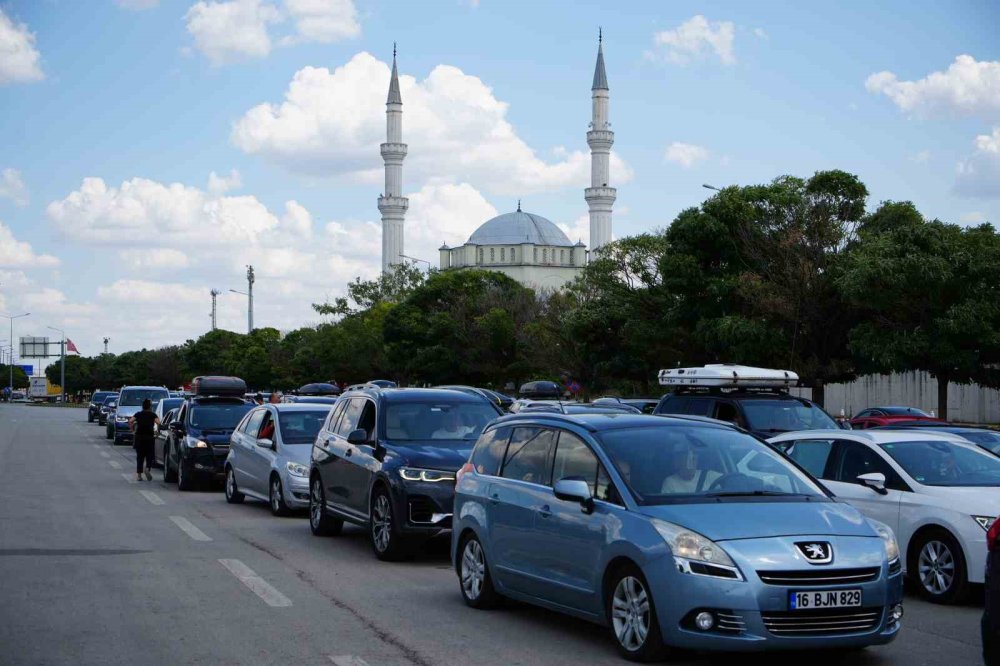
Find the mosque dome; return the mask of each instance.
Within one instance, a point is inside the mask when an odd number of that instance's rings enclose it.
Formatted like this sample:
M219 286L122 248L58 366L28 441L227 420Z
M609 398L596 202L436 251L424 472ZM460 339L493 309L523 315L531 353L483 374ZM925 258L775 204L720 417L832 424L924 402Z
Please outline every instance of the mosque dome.
M468 244L479 245L515 245L525 243L540 245L572 247L573 245L562 231L551 221L538 215L519 211L499 215L483 223L469 238Z

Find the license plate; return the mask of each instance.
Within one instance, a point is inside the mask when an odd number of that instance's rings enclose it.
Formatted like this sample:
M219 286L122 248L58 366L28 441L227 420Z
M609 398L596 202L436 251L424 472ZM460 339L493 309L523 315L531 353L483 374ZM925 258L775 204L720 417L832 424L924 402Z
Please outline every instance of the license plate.
M847 589L843 590L815 590L804 592L789 592L789 606L791 610L803 610L858 607L862 606L862 589Z

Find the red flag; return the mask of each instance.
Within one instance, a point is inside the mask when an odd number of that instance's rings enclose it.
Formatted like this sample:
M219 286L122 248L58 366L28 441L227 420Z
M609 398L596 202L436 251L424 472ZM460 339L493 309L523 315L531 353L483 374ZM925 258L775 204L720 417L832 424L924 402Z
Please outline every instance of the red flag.
M66 347L67 353L75 353L79 354L78 350L74 343L69 339L67 338L66 342L68 343Z

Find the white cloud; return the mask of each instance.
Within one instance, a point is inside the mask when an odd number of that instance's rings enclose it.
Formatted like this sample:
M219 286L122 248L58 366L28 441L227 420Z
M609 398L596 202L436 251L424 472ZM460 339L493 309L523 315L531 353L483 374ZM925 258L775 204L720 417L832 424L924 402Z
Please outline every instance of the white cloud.
M915 81L902 81L892 72L884 71L870 75L865 82L866 89L872 93L885 95L903 111L926 115L942 115L955 114L981 117L993 121L1000 119L1000 61L976 61L971 55L959 55L945 72L934 72L923 78Z
M297 34L284 38L283 43L310 42L328 43L359 36L361 32L361 27L358 21L357 10L352 0L285 0L285 5L288 13L294 22Z
M193 37L197 48L216 66L245 59L263 57L269 55L272 45L267 26L280 20L281 16L277 8L260 0L235 0L220 2L202 0L191 6L185 16L187 30Z
M0 6L0 85L11 83L31 82L44 79L44 74L39 63L40 55L35 46L35 35L30 32L25 24L15 24L4 12Z
M159 0L116 0L116 4L121 8L136 11L140 11L154 8L159 5Z
M12 168L5 168L0 173L0 198L10 198L19 208L27 205L29 200L27 188L19 171Z
M697 15L673 29L654 33L654 45L665 52L661 55L670 62L678 64L687 64L693 60L702 59L714 54L722 64L730 65L736 62L733 50L735 31L735 24L729 21L717 22L710 22L702 15Z
M971 211L960 216L960 221L964 223L980 223L986 221L986 217L984 213L979 211Z
M957 177L955 185L955 193L965 196L988 198L1000 197L1000 127L994 127L991 134L977 136L975 140L975 152L957 165Z
M508 105L498 100L485 82L452 66L438 64L422 82L407 74L399 77L404 106L404 140L411 145L404 167L409 182L421 182L434 178L467 183L486 191L508 195L570 187L584 187L589 183L590 157L584 150L557 156L557 161L545 161L519 137L506 117ZM263 103L249 110L233 125L232 142L246 153L259 155L296 171L319 175L347 174L362 182L375 185L383 178L379 144L385 140L385 100L390 73L389 65L363 51L332 72L325 68L306 67L296 72L281 104ZM612 175L617 184L631 179L631 170L616 154L612 154Z
M135 271L162 270L170 271L190 267L190 261L188 255L178 250L170 248L134 248L119 251L119 257L130 268Z
M11 229L0 221L0 267L11 268L48 268L58 266L60 262L56 257L49 255L39 255L35 253L29 243L18 241L15 237Z
M930 151L926 150L921 150L911 156L910 160L916 163L921 164L927 163L930 159L931 155Z
M286 210L280 221L280 227L281 231L289 233L295 237L309 239L312 235L313 219L311 214L304 206L293 200L286 202Z
M768 40L769 36L767 32L762 28L758 27L753 29L753 34L760 39L764 40Z
M686 169L691 167L698 163L708 159L710 155L709 151L704 147L698 145L680 142L673 142L666 148L665 157L666 161L677 163Z
M572 223L557 223L557 225L566 235L573 244L581 240L585 245L589 247L590 220L586 213L576 218Z
M440 182L427 184L418 191L409 196L410 206L407 214L405 236L405 254L430 261L433 267L438 265L438 250L443 242L452 247L463 245L476 229L486 221L496 216L499 212L473 187L467 183L456 184Z
M218 176L213 170L209 175L207 188L209 193L218 196L224 194L229 191L242 188L242 181L239 172L234 168L228 176Z

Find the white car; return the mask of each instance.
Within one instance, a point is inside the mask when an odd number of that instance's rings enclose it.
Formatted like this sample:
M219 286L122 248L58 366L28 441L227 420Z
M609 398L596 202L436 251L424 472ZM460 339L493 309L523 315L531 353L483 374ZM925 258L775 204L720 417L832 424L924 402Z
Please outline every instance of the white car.
M820 480L833 493L856 507L869 517L892 526L904 555L904 566L924 598L937 603L954 603L964 598L970 583L984 583L987 529L1000 512L1000 459L958 436L943 432L872 430L832 432L825 430L787 433L767 440Z

